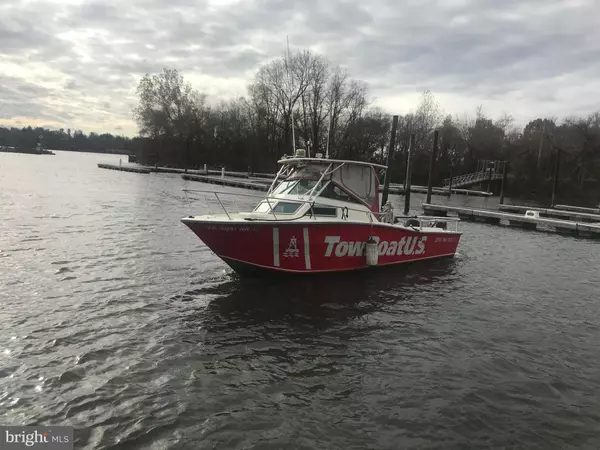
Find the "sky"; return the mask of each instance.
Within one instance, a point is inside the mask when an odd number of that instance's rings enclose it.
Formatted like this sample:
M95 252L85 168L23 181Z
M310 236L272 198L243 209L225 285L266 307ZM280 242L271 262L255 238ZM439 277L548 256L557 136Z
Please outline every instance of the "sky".
M259 66L284 55L288 35L291 51L308 48L327 57L334 64L347 68L353 78L367 81L374 104L394 114L404 114L416 109L422 90L431 90L445 112L457 116L474 115L478 104L494 119L508 112L521 126L538 117L562 117L588 114L600 108L600 0L289 0L0 0L0 125L61 127L134 136L138 131L131 112L137 104L135 89L143 74L160 72L164 67L176 69L197 89L208 94L210 101L242 97Z

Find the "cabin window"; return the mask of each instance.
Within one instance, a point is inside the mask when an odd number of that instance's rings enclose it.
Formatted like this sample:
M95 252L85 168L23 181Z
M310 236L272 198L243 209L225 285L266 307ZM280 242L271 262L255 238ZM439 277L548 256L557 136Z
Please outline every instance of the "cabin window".
M270 212L270 208L268 202L264 201L263 201L253 210L256 212L262 213L266 213Z
M301 205L301 203L292 202L288 202L278 201L273 210L275 213L292 214L296 212L299 208Z
M337 207L321 206L316 205L312 207L312 211L315 216L337 217Z
M298 180L284 180L273 190L273 194L276 195L282 195L287 194L290 189L293 188L297 181Z
M341 201L350 202L359 204L362 203L352 196L347 193L332 182L330 182L323 190L320 194L321 197L323 197Z
M274 213L293 214L298 210L302 203L292 202L277 201L271 199L270 202L262 201L254 210L254 212L265 213L271 213L271 206L275 206L273 208Z

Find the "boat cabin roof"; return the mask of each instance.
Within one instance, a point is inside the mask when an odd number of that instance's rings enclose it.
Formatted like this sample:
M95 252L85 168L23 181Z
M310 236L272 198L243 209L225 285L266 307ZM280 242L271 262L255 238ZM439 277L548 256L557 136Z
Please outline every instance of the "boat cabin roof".
M386 168L380 165L357 161L298 157L300 158L286 158L279 161L283 165L281 170L288 169L284 176L284 181L275 189L281 193L290 183L303 182L309 182L310 188L305 189L312 195L319 193L330 181L343 190L339 192L340 196L344 190L349 199L354 198L374 212L379 212L379 177L375 167ZM335 188L333 184L326 189L332 196ZM275 180L268 193L275 188Z
M386 166L374 163L360 161L350 160L342 160L322 158L298 157L291 157L287 158L283 158L278 161L278 164L285 164L292 165L300 163L320 164L324 165L328 165L332 163L337 164L345 164L352 165L369 166L374 168L387 169Z

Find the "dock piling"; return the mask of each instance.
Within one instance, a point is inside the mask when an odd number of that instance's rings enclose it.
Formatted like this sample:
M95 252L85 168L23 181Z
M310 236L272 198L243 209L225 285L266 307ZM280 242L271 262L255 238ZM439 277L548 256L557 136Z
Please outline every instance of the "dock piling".
M504 198L505 186L507 178L507 169L508 161L504 161L503 165L503 169L501 187L500 200L499 202L501 205L504 204Z
M559 174L560 166L560 149L557 148L555 159L554 175L553 180L552 194L551 203L551 207L554 207L556 203L556 198L558 183Z
M407 153L407 163L405 181L406 185L405 192L405 201L404 214L408 215L410 208L411 179L411 170L412 172L411 162L412 152L414 140L414 134L410 134L409 145Z
M393 117L389 148L387 154L387 169L385 174L384 185L381 204L385 205L388 199L390 180L391 176L390 169L390 156L393 152L395 147L395 141L396 133L398 122L398 115L394 115ZM393 157L391 159L393 162Z
M433 147L431 152L429 172L427 198L426 202L429 203L431 202L432 187L433 179L433 173L435 164L436 154L437 154L438 136L439 133L438 130L435 130L434 135Z

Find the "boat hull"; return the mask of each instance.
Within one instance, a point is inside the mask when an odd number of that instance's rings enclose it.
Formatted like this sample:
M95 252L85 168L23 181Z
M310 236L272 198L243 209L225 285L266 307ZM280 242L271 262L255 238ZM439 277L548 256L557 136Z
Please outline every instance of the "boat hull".
M228 221L218 222L210 220L182 219L185 224L217 255L235 271L243 275L270 272L305 274L348 271L370 268L367 264L365 244L371 235L378 241L378 266L386 266L422 260L455 256L461 233L444 231L436 232L414 231L383 223L337 222L272 222Z

